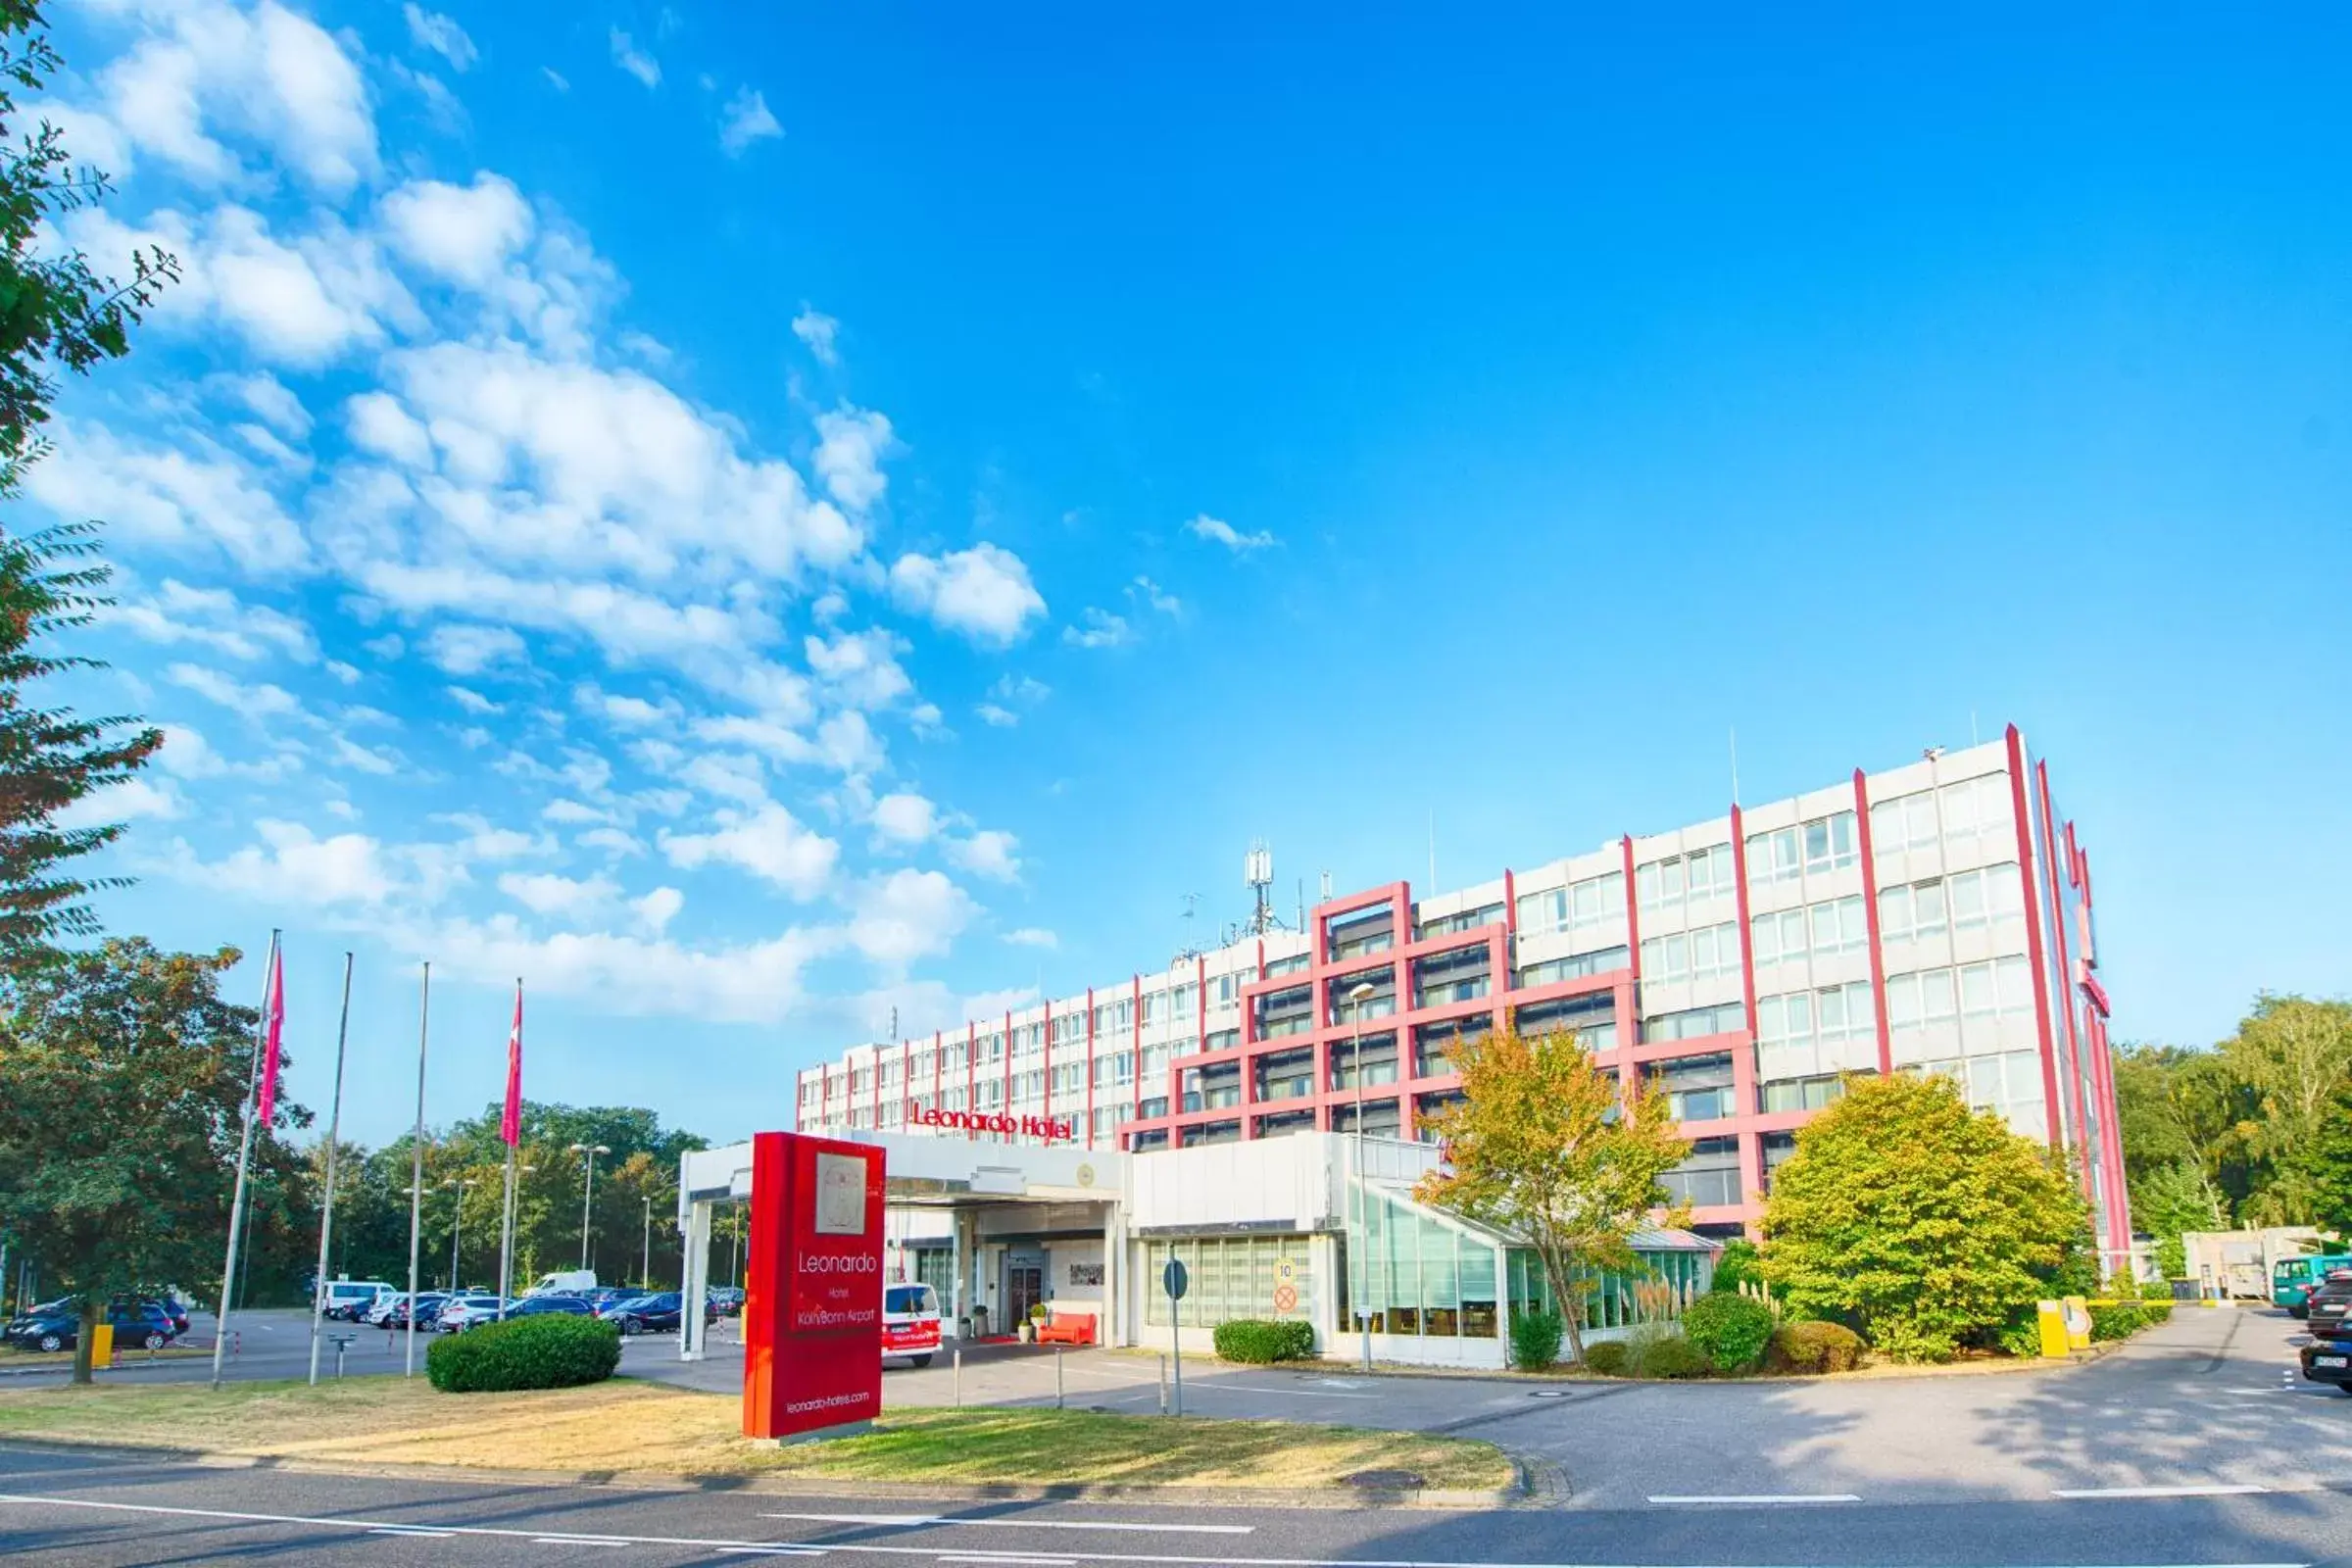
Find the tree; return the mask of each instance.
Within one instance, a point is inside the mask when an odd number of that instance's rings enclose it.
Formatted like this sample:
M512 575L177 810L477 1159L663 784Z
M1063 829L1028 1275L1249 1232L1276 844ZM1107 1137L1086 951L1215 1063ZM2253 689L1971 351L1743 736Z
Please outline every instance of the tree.
M1798 1313L1842 1319L1896 1360L1943 1360L1967 1343L1984 1343L2044 1294L2059 1271L2079 1267L2089 1215L2067 1171L2064 1154L2016 1134L1993 1112L1972 1110L1949 1078L1850 1077L1844 1097L1797 1134L1795 1153L1777 1169L1764 1219L1763 1270Z
M2156 1238L2155 1255L2159 1270L2168 1278L2179 1278L2187 1272L2183 1234L2190 1231L2212 1231L2227 1228L2220 1198L2193 1161L2182 1157L2146 1173L2132 1182L2132 1210L2134 1225Z
M2322 1133L2331 1101L2352 1079L2352 1001L2313 1001L2296 995L2260 993L2253 1013L2241 1021L2237 1033L2218 1049L2233 1072L2259 1096L2261 1113L2248 1132L2251 1149L2269 1160L2275 1174L2271 1183L2249 1203L2243 1218L2263 1225L2307 1223L2316 1198L2305 1163Z
M81 1296L82 1328L74 1380L88 1382L92 1330L107 1300L119 1295L150 1295L211 1279L220 1260L255 1044L255 1012L221 1000L218 981L240 957L233 948L206 956L163 953L142 939L115 939L10 981L0 1021L0 1221L66 1290ZM259 1223L292 1230L298 1223L299 1154L264 1131L254 1148ZM276 1117L288 1127L308 1122L308 1112L281 1099Z
M1631 1240L1672 1198L1659 1179L1688 1155L1690 1145L1676 1135L1664 1097L1652 1087L1624 1096L1614 1075L1598 1069L1572 1032L1551 1032L1531 1040L1507 1030L1455 1045L1450 1056L1465 1099L1431 1115L1427 1122L1447 1152L1447 1166L1423 1177L1415 1196L1525 1240L1532 1247L1562 1314L1572 1357L1583 1357L1582 1330L1588 1282L1602 1270L1630 1271L1639 1266ZM1688 1211L1678 1208L1661 1222L1681 1224Z
M2328 1108L2328 1114L2305 1160L2311 1194L2313 1222L2338 1239L2339 1244L2352 1245L2352 1083L2337 1092Z
M104 198L110 187L105 173L74 163L57 129L45 121L29 133L21 133L16 91L38 93L63 64L41 30L46 24L38 0L0 0L0 494L13 494L24 467L42 454L40 427L49 419L59 368L84 373L100 363L128 353L128 329L178 272L173 259L158 247L134 254L132 278L123 283L99 275L78 249L59 253L53 245L60 217Z
M73 524L40 532L0 534L0 965L49 958L55 937L91 935L98 927L83 899L115 881L75 879L61 868L116 838L120 825L58 826L58 812L134 772L162 743L161 732L126 718L79 718L70 710L44 710L27 701L29 682L94 662L45 652L55 635L86 623L108 578L88 524ZM0 502L16 498L24 468L47 451L39 430L49 417L60 368L80 372L128 352L128 330L177 270L161 250L137 253L130 282L119 284L96 273L79 250L57 251L58 219L107 194L104 174L73 164L57 129L45 122L29 133L20 133L16 92L37 92L62 64L41 30L45 22L35 0L0 0Z
M2146 1182L2184 1160L2192 1165L2228 1224L2275 1179L2271 1160L2254 1147L2262 1113L2260 1094L2240 1076L2232 1062L2217 1051L2156 1045L2126 1045L2116 1052L2115 1074L2120 1132L2134 1217L2158 1200L2146 1190Z

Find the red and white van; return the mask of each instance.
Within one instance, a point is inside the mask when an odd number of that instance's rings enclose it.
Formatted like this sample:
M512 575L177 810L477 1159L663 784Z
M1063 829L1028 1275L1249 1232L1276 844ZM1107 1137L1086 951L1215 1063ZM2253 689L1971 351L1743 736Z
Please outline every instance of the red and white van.
M928 1366L941 1346L942 1328L936 1294L930 1285L914 1283L886 1284L882 1330L882 1358L906 1358L917 1368Z

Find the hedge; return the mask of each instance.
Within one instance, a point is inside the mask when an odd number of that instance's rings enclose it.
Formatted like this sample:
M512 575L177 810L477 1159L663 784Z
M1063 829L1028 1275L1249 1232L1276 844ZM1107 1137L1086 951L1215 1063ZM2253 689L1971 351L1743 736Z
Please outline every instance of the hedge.
M2111 1304L2090 1304L2088 1309L2091 1320L2091 1338L2095 1343L2123 1340L2143 1329L2170 1319L2172 1308L2170 1301L2122 1301Z
M1524 1312L1514 1311L1510 1319L1511 1365L1524 1370L1544 1370L1558 1361L1564 1335L1564 1321L1558 1313L1542 1310Z
M1685 1337L1705 1355L1717 1371L1735 1374L1752 1369L1761 1359L1778 1323L1772 1310L1763 1302L1742 1295L1719 1293L1699 1297L1685 1310L1682 1321Z
M1590 1345L1585 1348L1584 1363L1591 1372L1617 1377L1627 1372L1630 1360L1630 1349L1622 1341L1608 1341Z
M1766 1347L1766 1365L1774 1371L1804 1373L1839 1372L1853 1369L1860 1361L1864 1344L1858 1335L1842 1325L1826 1321L1802 1321L1786 1324L1773 1333Z
M1642 1347L1639 1353L1637 1370L1642 1377L1662 1379L1705 1378L1715 1368L1704 1350L1689 1339L1678 1335L1656 1340Z
M620 1360L619 1335L612 1324L582 1316L547 1314L489 1324L436 1339L427 1352L427 1376L435 1389L448 1393L496 1392L575 1387L611 1378Z
M1234 1319L1216 1326L1212 1339L1217 1356L1228 1361L1257 1364L1309 1357L1314 1350L1312 1324L1298 1320Z

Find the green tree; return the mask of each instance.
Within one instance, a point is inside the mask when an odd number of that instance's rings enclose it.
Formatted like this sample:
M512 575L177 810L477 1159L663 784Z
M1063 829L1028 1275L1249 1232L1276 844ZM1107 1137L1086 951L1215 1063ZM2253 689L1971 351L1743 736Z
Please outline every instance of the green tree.
M2338 1090L2305 1161L2311 1191L2313 1223L2335 1236L2340 1244L2352 1245L2352 1084Z
M2132 1184L2132 1204L2133 1224L2156 1239L2155 1256L2158 1268L2168 1278L2180 1278L2187 1272L2183 1233L2227 1229L2220 1198L2193 1160L2181 1157L2139 1176Z
M1465 1099L1428 1117L1429 1130L1447 1149L1450 1167L1423 1177L1415 1196L1528 1241L1562 1312L1572 1357L1582 1359L1587 1284L1602 1270L1631 1271L1639 1267L1632 1237L1673 1201L1660 1178L1688 1155L1690 1145L1676 1135L1664 1096L1651 1086L1625 1097L1614 1075L1599 1069L1572 1032L1548 1033L1533 1039L1501 1030L1455 1046L1450 1054ZM1677 1207L1663 1222L1681 1223L1688 1211Z
M0 1226L42 1263L44 1275L81 1298L83 1327L74 1379L88 1382L92 1327L110 1297L201 1287L220 1268L254 1047L255 1013L221 1000L218 981L240 957L233 948L209 956L163 953L142 939L115 939L6 982L0 1031ZM300 1154L270 1135L255 1142L257 1230L295 1229ZM281 1099L276 1117L286 1127L307 1123L308 1112Z
M2260 1115L2248 1130L2249 1147L2271 1164L2272 1180L2251 1198L2241 1218L2256 1224L2296 1224L2310 1222L2317 1197L2308 1168L2309 1155L2321 1137L2332 1101L2352 1078L2352 1001L2314 1001L2295 995L2263 993L2232 1038L2222 1043L2219 1053L2233 1072L2259 1096Z
M2134 1216L2153 1200L2143 1189L2147 1179L2185 1159L2193 1165L2218 1204L2225 1224L2232 1224L2275 1177L2272 1161L2255 1147L2263 1112L2259 1091L2239 1075L2237 1066L2219 1051L2157 1045L2126 1045L2116 1052L2115 1068L2120 1130Z
M2067 1174L2064 1156L2014 1133L1994 1112L1971 1110L1950 1079L1850 1078L1843 1098L1798 1133L1795 1153L1777 1169L1764 1220L1763 1271L1799 1313L1842 1319L1896 1360L1942 1360L1964 1344L1984 1342L2044 1293L2052 1276L2080 1259L2088 1223L2086 1207Z

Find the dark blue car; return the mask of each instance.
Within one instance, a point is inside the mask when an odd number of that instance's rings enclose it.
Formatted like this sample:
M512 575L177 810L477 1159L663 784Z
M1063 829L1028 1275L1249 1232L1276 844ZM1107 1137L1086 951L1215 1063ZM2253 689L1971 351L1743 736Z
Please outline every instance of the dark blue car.
M511 1303L505 1315L510 1319L543 1315L564 1315L594 1316L593 1309L587 1299L572 1296L546 1296L529 1298Z

